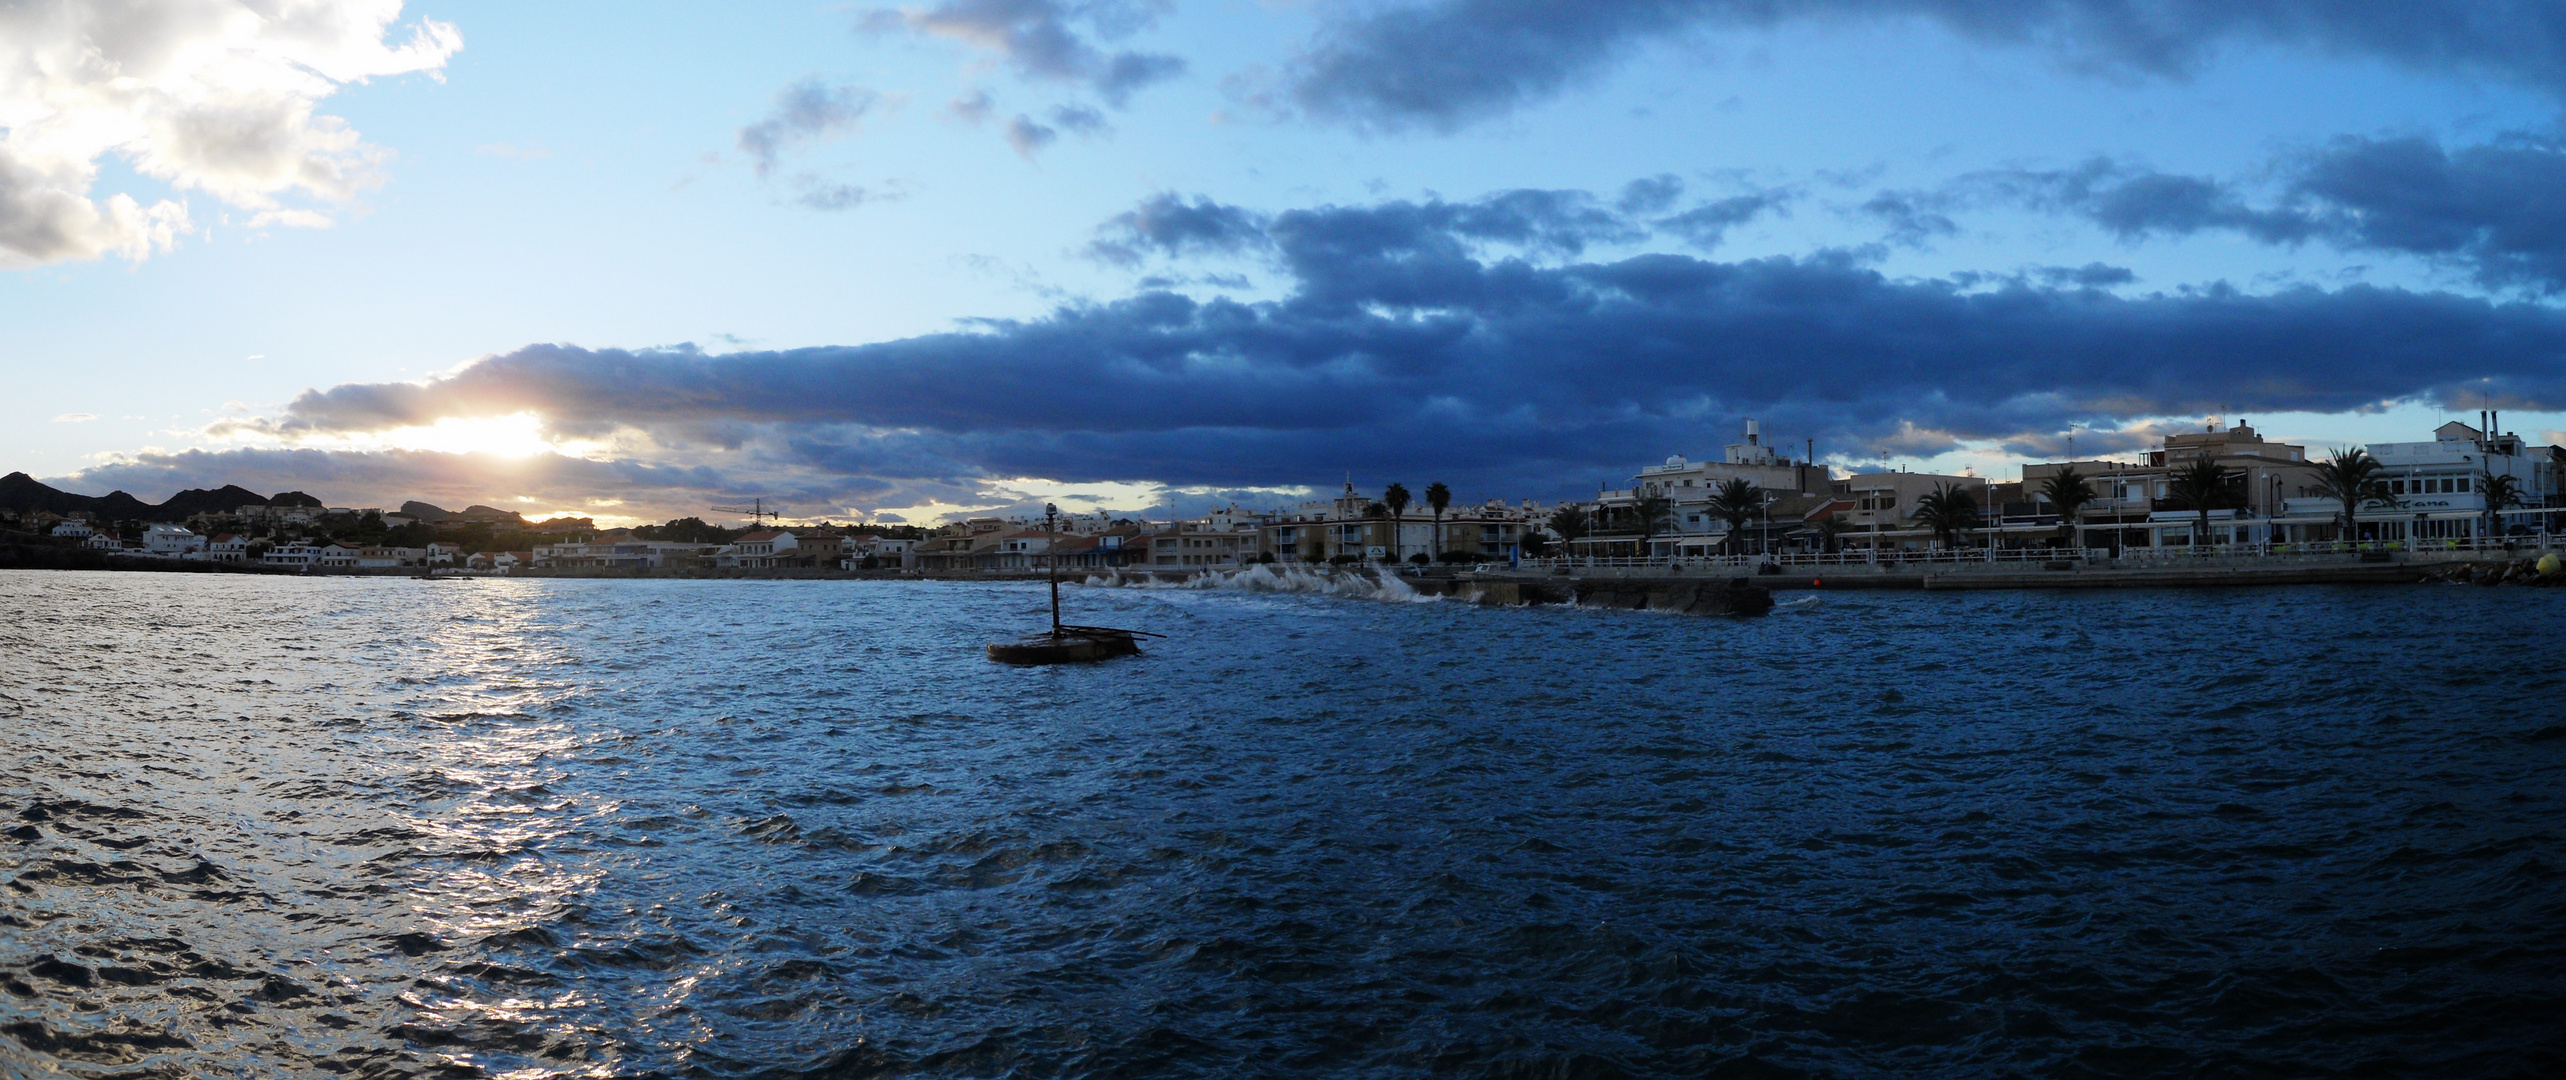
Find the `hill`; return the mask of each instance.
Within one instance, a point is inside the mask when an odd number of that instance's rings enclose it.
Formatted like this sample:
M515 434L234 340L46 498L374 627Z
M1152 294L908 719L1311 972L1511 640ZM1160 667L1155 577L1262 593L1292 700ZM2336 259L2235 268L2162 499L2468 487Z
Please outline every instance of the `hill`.
M218 489L186 489L160 504L148 504L121 490L95 497L62 492L40 482L23 472L14 472L0 478L0 509L23 513L46 512L61 514L87 512L102 520L181 521L196 513L232 511L246 505L320 505L319 501L301 493L287 493L302 501L283 504L284 494L273 500L231 484Z

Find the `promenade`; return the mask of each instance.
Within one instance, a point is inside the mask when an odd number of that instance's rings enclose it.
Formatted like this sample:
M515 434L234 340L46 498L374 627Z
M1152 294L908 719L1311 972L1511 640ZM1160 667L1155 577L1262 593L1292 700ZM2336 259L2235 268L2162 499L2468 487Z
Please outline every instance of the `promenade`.
M2311 543L2108 549L1967 549L1914 552L1749 555L1696 558L1560 558L1526 561L1520 567L1477 573L1481 578L1656 579L1747 576L1756 584L1775 589L1847 588L1956 589L2268 586L2302 584L2407 584L2439 579L2459 568L2523 564L2553 553L2566 560L2566 537L2547 535L2483 541L2435 541L2423 545Z

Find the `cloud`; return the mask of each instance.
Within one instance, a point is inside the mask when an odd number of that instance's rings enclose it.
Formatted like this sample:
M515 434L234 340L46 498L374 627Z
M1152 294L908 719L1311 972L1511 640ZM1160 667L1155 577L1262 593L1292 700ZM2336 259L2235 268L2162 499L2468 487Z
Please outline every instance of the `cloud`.
M1781 213L1786 211L1791 196L1786 192L1775 190L1717 200L1680 213L1655 219L1652 223L1659 231L1680 237L1693 247L1706 251L1716 248L1725 238L1728 231L1768 212Z
M98 418L96 414L81 412L58 414L51 418L51 422L60 423L80 423L92 421Z
M1166 0L1087 0L1072 4L1048 0L944 0L933 7L875 11L863 23L874 30L900 28L959 41L1000 54L1024 76L1085 86L1114 107L1123 107L1132 93L1151 84L1181 75L1187 68L1183 60L1172 55L1099 49L1088 37L1121 38L1153 25L1170 5Z
M1544 0L1413 0L1336 8L1285 71L1282 97L1308 115L1369 128L1450 131L1533 104L1599 77L1644 47L1700 32L1768 30L1788 23L1865 20L1922 21L1978 42L2043 49L2078 71L2177 78L2198 70L2230 43L2271 44L2329 54L2380 58L2420 71L2496 77L2558 93L2566 88L2566 11L2541 0L2422 0L2393 4L2338 3L2333 0L1886 0L1625 0L1613 3L1555 3Z
M1681 178L1672 174L1661 174L1656 176L1634 180L1627 184L1615 205L1618 210L1631 214L1650 214L1661 213L1670 208L1683 193L1685 186Z
M1116 216L1098 228L1099 237L1085 249L1090 258L1122 265L1137 265L1146 254L1153 252L1168 257L1234 254L1266 246L1264 215L1196 195L1191 205L1174 192L1149 197L1133 209Z
M1059 136L1057 129L1034 122L1030 117L1020 114L1009 122L1005 131L1005 138L1019 155L1031 160L1035 154L1057 140Z
M169 248L193 227L186 203L176 198L145 205L129 192L93 196L101 160L112 154L175 192L200 191L225 204L257 212L266 223L308 226L329 220L310 204L339 205L381 182L386 152L366 144L341 119L316 113L318 103L344 85L403 73L437 74L462 43L451 24L422 20L398 46L386 41L401 10L399 0L257 3L246 0L160 0L134 4L35 3L0 6L0 265L23 266L115 255L138 260Z
M1009 477L1227 488L1297 486L1341 475L1447 481L1464 491L1560 497L1669 453L1718 445L1741 416L1757 416L1779 437L1854 459L1885 449L1923 455L1971 441L2023 445L2077 423L2114 428L2156 417L2242 410L2341 413L2401 400L2476 402L2481 390L2507 408L2566 408L2566 314L2538 305L2370 286L2249 293L2226 287L2132 297L2098 288L2128 281L2115 267L2037 270L1998 282L1892 279L1841 253L1725 262L1668 253L1537 265L1524 254L1574 252L1601 203L1577 193L1536 191L1467 202L1401 202L1283 211L1262 230L1289 292L1254 303L1147 290L1110 302L1068 302L1042 318L978 320L957 331L863 345L723 353L530 345L419 383L353 383L302 393L281 413L239 426L289 443L425 425L450 418L537 414L555 436L604 440L645 471L720 459L725 483L756 475L851 506L882 493L947 492L958 503ZM1146 202L1232 221L1210 199Z
M993 113L995 102L985 90L976 90L969 94L958 96L948 103L946 110L948 114L965 123L975 125L986 122Z
M1052 123L1063 130L1082 135L1092 136L1106 133L1111 130L1102 113L1090 107L1070 105L1064 105L1053 108L1048 115Z
M2566 144L2553 139L2516 135L2453 150L2423 136L2382 139L2344 136L2280 157L2270 168L2272 192L2258 199L2254 185L2209 177L2174 175L2102 157L2060 170L2001 170L1972 174L1933 192L1882 192L1862 208L1891 222L1890 241L1912 243L1957 230L1948 213L1991 205L2014 205L2081 217L2128 242L2222 230L2272 245L2326 244L2346 251L2402 254L2455 268L2485 288L2557 295L2566 289Z
M832 87L815 78L797 81L778 93L773 112L766 118L738 131L737 146L752 159L759 177L772 174L783 151L792 144L813 139L833 138L851 132L880 99L880 95L870 89L850 86Z

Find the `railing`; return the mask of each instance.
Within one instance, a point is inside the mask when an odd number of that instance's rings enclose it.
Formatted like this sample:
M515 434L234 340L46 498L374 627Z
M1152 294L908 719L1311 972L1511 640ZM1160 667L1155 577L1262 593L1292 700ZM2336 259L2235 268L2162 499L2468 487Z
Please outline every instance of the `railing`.
M1753 572L1768 565L1784 568L1844 566L1906 567L2045 564L2058 562L2159 564L2222 558L2290 561L2384 555L2391 558L2445 554L2512 555L2556 549L2566 538L2553 533L2518 536L2359 542L2275 542L2186 546L2061 549L2047 548L1947 548L1927 550L1851 550L1828 554L1800 552L1711 556L1561 556L1522 559L1525 569L1663 569L1679 572Z

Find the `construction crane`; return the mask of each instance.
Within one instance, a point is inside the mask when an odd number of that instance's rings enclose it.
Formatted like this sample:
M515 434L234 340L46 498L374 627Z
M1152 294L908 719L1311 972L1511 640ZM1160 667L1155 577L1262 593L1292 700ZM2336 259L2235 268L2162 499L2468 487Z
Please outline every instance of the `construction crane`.
M749 507L731 506L713 506L708 508L714 512L747 515L752 519L752 527L760 527L769 519L780 521L781 511L764 509L762 498L758 498Z

